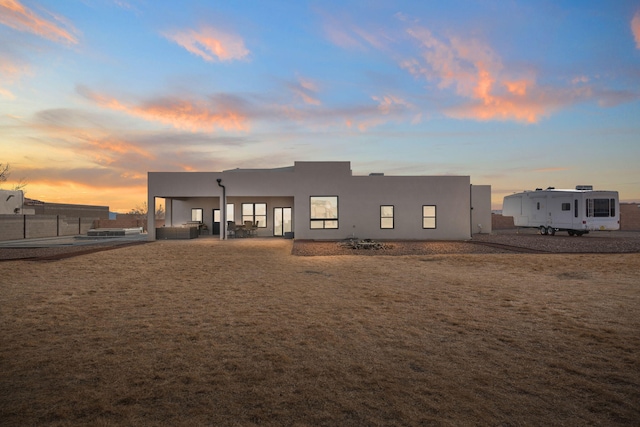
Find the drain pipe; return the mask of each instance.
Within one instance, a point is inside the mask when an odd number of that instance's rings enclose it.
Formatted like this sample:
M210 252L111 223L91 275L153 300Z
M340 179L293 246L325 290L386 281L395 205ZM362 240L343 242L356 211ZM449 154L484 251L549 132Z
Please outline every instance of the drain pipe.
M220 233L221 235L220 240L227 240L227 232L226 209L226 187L221 184L222 180L221 178L218 178L217 181L218 186L222 188L222 205L220 209L221 224L221 228Z

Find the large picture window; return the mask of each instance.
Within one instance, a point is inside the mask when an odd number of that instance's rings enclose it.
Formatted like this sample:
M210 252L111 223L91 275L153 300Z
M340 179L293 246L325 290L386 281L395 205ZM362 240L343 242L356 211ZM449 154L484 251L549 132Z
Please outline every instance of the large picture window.
M242 222L250 221L252 224L258 223L258 228L267 228L267 207L266 203L242 203Z
M380 208L380 229L394 229L394 205L381 205Z
M338 196L310 196L310 229L338 229Z
M586 201L587 217L615 217L615 199L587 199Z
M436 205L423 205L422 209L423 223L423 229L436 229Z

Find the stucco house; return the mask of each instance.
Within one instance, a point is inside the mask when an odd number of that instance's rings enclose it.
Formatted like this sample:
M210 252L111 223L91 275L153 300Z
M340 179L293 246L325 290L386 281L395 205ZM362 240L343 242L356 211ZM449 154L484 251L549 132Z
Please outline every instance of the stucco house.
M249 223L254 225L253 234L263 237L274 236L294 237L298 239L337 240L353 237L383 240L468 240L474 232L491 232L491 187L487 185L471 185L470 176L386 176L382 172L358 177L352 174L350 162L316 162L296 161L293 166L271 169L237 169L218 172L148 172L148 237L155 241L157 232L154 220L157 199L165 199L165 227L173 228L200 225L202 233L219 235L221 239L231 237L227 230L229 221L239 224Z

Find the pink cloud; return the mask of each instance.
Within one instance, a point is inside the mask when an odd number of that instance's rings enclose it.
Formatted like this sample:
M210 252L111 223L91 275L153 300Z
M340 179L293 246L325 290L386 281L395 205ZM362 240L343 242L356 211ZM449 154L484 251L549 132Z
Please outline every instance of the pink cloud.
M191 53L196 55L207 61L224 61L239 60L245 58L250 52L245 46L243 40L239 36L221 31L217 29L209 27L205 27L198 30L187 30L170 33L165 34L165 37L179 45Z
M154 121L170 125L175 128L194 132L199 131L212 132L218 129L229 131L247 131L249 128L247 116L229 101L226 105L223 99L217 106L210 102L183 99L176 97L170 97L153 100L140 105L130 105L123 103L116 99L92 91L85 87L79 87L78 92L102 107L121 112L150 121Z
M296 84L289 84L289 87L305 104L319 106L317 105L321 105L321 101L317 97L318 88L316 84L312 81L307 79L299 78Z
M348 18L341 19L334 16L325 16L323 27L326 37L334 44L340 47L350 49L365 49L369 47L373 47L380 50L385 49L391 39L385 32L380 29L374 31L365 29L352 23Z
M9 99L15 99L15 96L7 86L10 85L21 77L29 72L29 68L25 65L6 56L0 54L0 96Z
M635 40L637 49L640 49L640 10L638 11L637 11L632 19L631 24L631 29L633 33Z
M0 0L0 23L10 27L19 31L29 32L53 41L77 45L78 41L72 33L76 30L69 31L59 24L63 23L64 19L53 15L53 18L56 22L42 18L30 9L21 4L18 0ZM65 23L65 26L70 26Z
M497 120L513 120L533 124L562 106L591 95L588 88L552 90L538 87L532 75L518 75L505 69L499 56L486 44L474 39L466 40L457 37L437 38L426 28L409 29L408 33L419 42L422 49L421 57L402 61L401 66L417 77L422 77L435 82L440 89L450 88L465 101L456 106L445 108L445 114L457 118L473 119L482 121Z

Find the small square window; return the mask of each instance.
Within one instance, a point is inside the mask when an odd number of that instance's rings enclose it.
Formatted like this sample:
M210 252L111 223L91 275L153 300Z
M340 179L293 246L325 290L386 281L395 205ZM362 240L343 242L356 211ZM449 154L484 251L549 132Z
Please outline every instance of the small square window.
M423 205L423 229L436 229L436 205Z
M394 229L394 205L381 205L380 208L380 229Z

